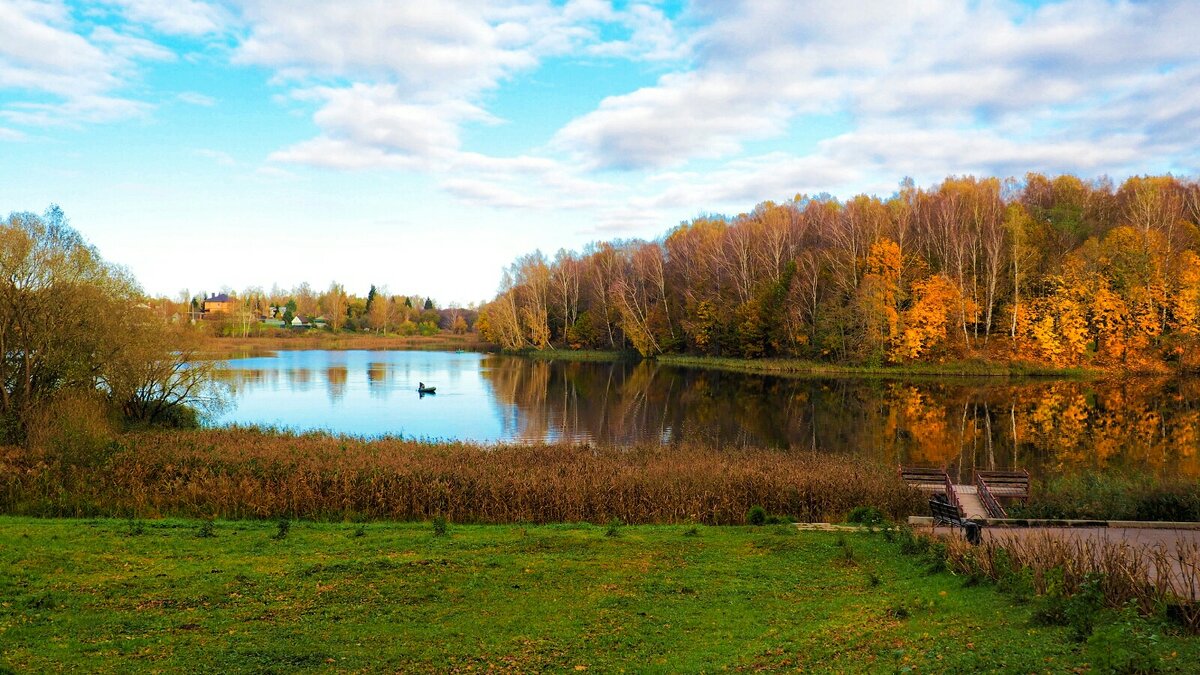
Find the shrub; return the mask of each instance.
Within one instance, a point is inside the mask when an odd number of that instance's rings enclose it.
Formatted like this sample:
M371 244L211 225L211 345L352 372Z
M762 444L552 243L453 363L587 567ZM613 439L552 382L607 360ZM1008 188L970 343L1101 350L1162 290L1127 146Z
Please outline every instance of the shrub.
M1155 645L1160 638L1146 621L1130 610L1118 614L1115 618L1097 625L1088 639L1085 652L1091 665L1097 672L1136 675L1158 673L1162 667Z
M879 525L885 522L886 518L880 510L871 506L857 506L851 510L846 519L848 523L868 525Z
M446 518L441 515L437 515L432 519L431 524L433 534L438 537L445 536L448 532L448 523Z
M767 511L760 506L756 505L749 509L746 515L746 522L751 525L759 526L765 524L767 520Z
M277 524L277 531L271 538L275 540L281 540L286 538L289 534L291 525L288 519L284 518L279 520Z
M1034 486L1034 494L1029 504L1013 506L1009 512L1012 517L1027 518L1059 518L1170 521L1200 521L1200 483L1182 476L1159 476L1147 473L1084 473L1055 477Z
M622 524L620 520L615 518L608 523L605 534L606 537L617 537L620 533L620 528Z
M127 524L126 535L130 537L143 535L145 531L145 526L140 520L130 519Z
M203 538L211 538L215 536L215 527L213 519L207 519L202 522L198 530L197 536Z

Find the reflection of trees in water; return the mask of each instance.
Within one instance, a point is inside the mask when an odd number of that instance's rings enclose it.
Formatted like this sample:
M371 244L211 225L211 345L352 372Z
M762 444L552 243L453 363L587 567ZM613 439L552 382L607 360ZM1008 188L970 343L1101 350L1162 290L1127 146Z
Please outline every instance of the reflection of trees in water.
M369 394L373 397L386 399L389 392L389 387L393 368L391 363L374 361L368 364L366 372L368 389Z
M313 370L305 368L298 368L294 369L289 369L284 371L288 386L294 390L302 392L306 392L311 390L315 383L315 374Z
M328 395L331 401L336 403L344 399L346 391L346 385L348 377L348 368L344 365L330 365L325 372Z
M943 465L967 479L971 468L1029 467L1036 472L1058 472L1069 468L1127 466L1200 475L1200 403L1200 380L1097 382L968 379L964 380L897 381L869 379L793 379L664 367L648 362L633 364L559 363L497 357L488 360L482 374L504 409L504 435L524 439L588 439L608 443L702 440L720 444L815 448L835 452L864 453L889 462Z
M234 393L241 391L268 387L277 388L279 381L279 371L271 369L237 368L222 367L214 370L213 376L215 380L230 387Z

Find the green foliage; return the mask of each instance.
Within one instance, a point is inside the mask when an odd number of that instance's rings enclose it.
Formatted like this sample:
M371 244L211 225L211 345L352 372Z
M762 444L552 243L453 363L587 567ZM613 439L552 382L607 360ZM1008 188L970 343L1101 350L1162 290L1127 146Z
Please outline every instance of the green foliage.
M442 537L448 535L449 527L447 519L441 515L437 515L432 519L431 524L432 533L436 537Z
M133 519L131 518L127 524L126 535L130 537L145 535L145 525L142 521Z
M607 524L605 535L607 537L618 537L620 534L620 530L622 523L620 519L614 518Z
M1080 642L1087 640L1093 633L1097 614L1103 607L1104 599L1100 578L1090 575L1082 584L1078 591L1065 600L1066 605L1064 612L1067 624L1071 629L1073 637Z
M291 527L291 522L285 518L277 521L277 530L273 536L272 534L272 539L277 540L282 540L288 537Z
M215 537L215 525L213 519L208 519L201 522L196 535L201 538L211 538Z
M1124 471L1084 472L1051 477L1034 486L1034 496L1027 505L1015 505L1010 511L1011 517L1026 518L1132 520L1145 520L1179 522L1200 521L1200 482L1184 477L1159 476L1147 473Z
M1149 623L1130 609L1115 613L1111 613L1092 630L1086 645L1085 652L1095 672L1127 675L1145 675L1161 672L1163 668L1160 644L1161 638Z
M760 526L766 524L768 516L766 511L762 506L755 505L750 508L746 515L746 522L751 525Z
M848 523L868 525L880 525L886 522L886 516L877 508L870 506L858 506L851 510L846 519Z

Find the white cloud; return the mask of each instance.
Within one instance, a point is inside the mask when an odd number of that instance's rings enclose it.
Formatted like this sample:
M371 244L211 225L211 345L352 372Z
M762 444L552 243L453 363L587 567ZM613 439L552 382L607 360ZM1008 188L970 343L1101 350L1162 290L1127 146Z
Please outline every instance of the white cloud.
M0 141L18 141L26 139L26 135L16 130L0 127Z
M409 103L398 85L372 85L357 83L345 88L318 87L295 91L294 98L322 103L313 118L324 134L272 155L275 160L299 162L337 168L361 168L375 163L391 166L430 166L449 159L459 146L459 126L466 121L490 123L495 120L481 109L469 103L453 99L435 103Z
M517 74L534 69L546 55L581 53L661 60L682 51L662 12L640 2L619 11L598 0L571 0L564 4L504 0L448 1L431 4L398 3L381 0L359 0L337 3L304 3L300 10L295 2L279 0L247 0L241 14L250 28L234 55L235 62L273 67L275 85L297 86L292 98L321 102L313 117L322 134L272 154L271 159L335 168L412 167L453 160L460 147L460 128L467 123L497 123L481 106L481 97ZM599 37L603 25L624 27L628 38L606 42Z
M223 30L231 20L227 12L216 4L195 0L108 0L109 3L120 7L125 17L132 21L149 25L159 32L176 35L199 36Z
M13 124L28 125L72 124L80 122L102 122L142 114L150 108L148 104L118 94L136 72L138 61L173 59L171 52L147 40L119 33L108 27L97 27L85 38L66 5L54 0L17 0L0 4L0 89L22 92L34 100L12 102L0 109L0 116ZM57 100L47 103L46 96Z
M440 187L465 202L490 207L528 209L534 208L541 209L547 208L550 204L545 199L538 199L516 190L502 186L492 181L463 178L453 178L441 182Z
M191 91L186 91L178 94L176 97L180 102L203 107L211 107L216 105L217 101L214 97Z
M608 98L596 110L569 123L556 137L557 146L573 151L580 160L602 168L635 169L679 165L696 158L736 157L747 141L783 137L791 121L806 113L845 113L854 124L967 131L980 127L1021 130L1030 142L1068 152L1087 139L1089 128L1067 129L1069 119L1080 119L1079 110L1099 114L1115 99L1140 109L1124 118L1138 126L1157 116L1144 99L1128 97L1180 64L1194 64L1200 53L1200 12L1188 1L1139 3L1069 0L1033 9L1002 1L967 3L944 0L920 3L858 2L850 12L842 2L811 2L800 12L792 2L762 0L739 2L699 2L696 10L710 22L694 37L695 68L664 75L655 86ZM1175 106L1177 119L1193 109ZM1035 121L1048 135L1038 139ZM1075 143L1058 143L1064 133Z
M113 56L128 61L136 59L149 60L170 61L175 59L176 55L170 50L148 40L121 34L106 26L101 26L92 30L90 37L92 42L96 44L105 45Z
M203 148L193 151L196 155L213 161L222 166L234 166L238 163L229 153L222 151L211 149Z
M506 75L537 63L530 49L536 38L527 23L540 23L539 18L550 11L547 6L521 12L497 2L394 3L383 0L363 0L333 3L299 2L279 0L249 0L242 12L250 27L249 34L236 51L235 61L278 68L284 78L331 77L392 82L423 99L470 95L493 86Z

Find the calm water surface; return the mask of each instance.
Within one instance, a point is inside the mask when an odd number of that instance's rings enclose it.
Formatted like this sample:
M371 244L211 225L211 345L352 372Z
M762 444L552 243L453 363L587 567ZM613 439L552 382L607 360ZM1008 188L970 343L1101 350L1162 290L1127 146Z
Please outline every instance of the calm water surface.
M957 468L1023 466L1042 473L1081 467L1120 469L1131 467L1200 476L1200 380L1135 380L1116 383L990 378L897 379L862 378L788 378L661 366L654 363L563 363L472 353L381 351L284 351L275 356L230 360L221 377L234 388L233 407L216 422L267 425L351 434L495 441L563 440L623 444L695 441L810 448L836 453L862 453L891 462L948 464ZM437 387L437 395L421 397L416 390L419 381Z

